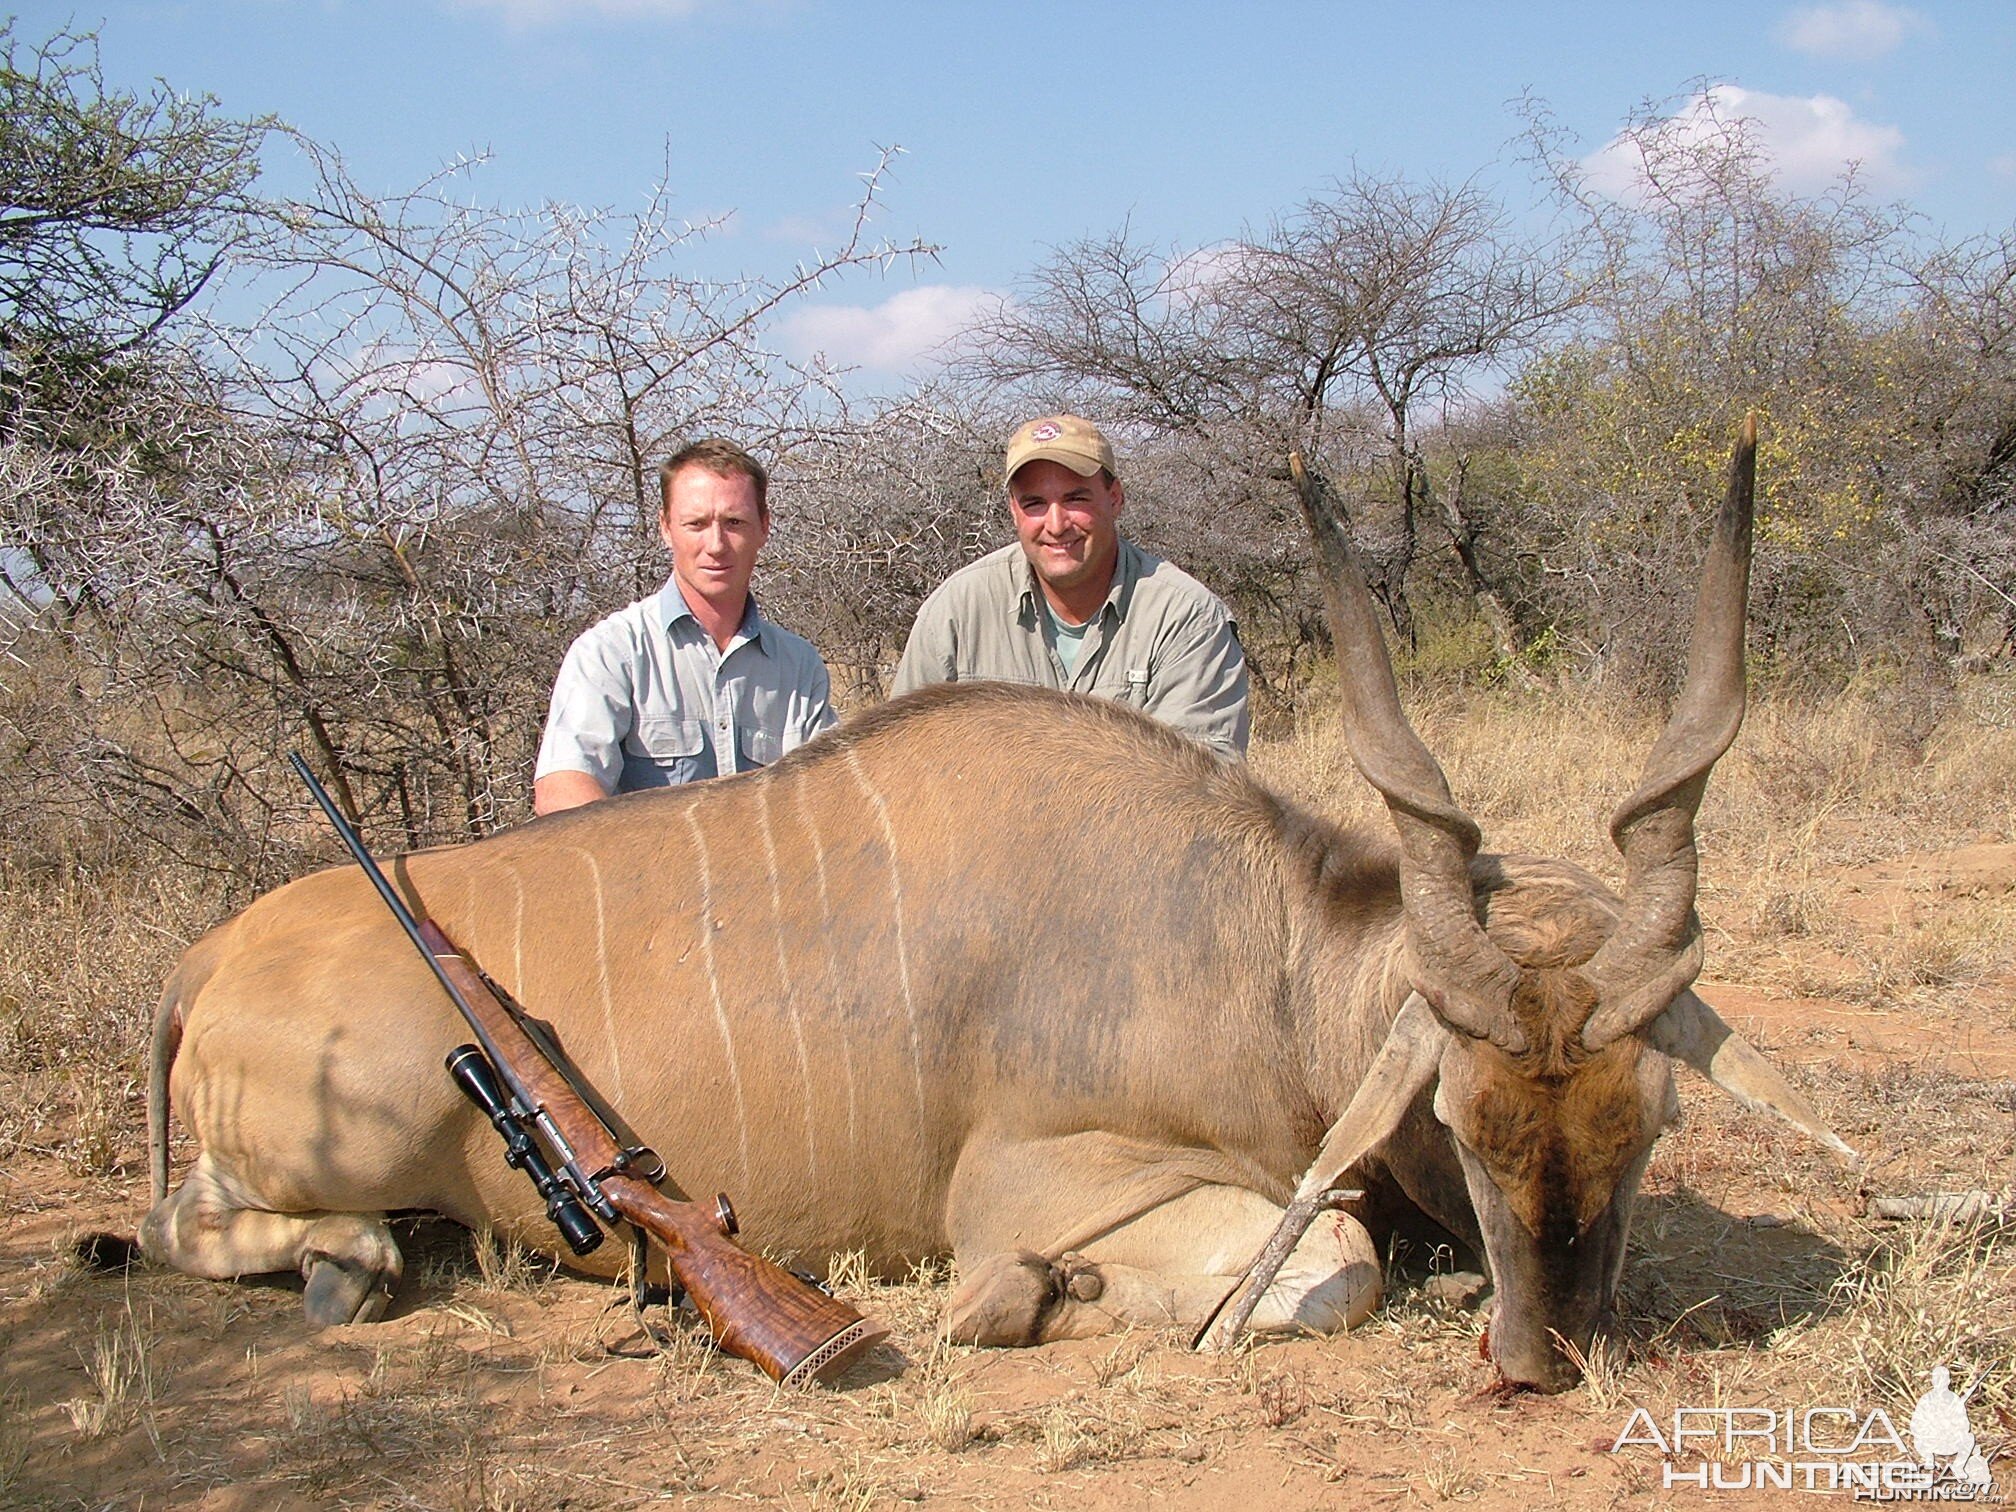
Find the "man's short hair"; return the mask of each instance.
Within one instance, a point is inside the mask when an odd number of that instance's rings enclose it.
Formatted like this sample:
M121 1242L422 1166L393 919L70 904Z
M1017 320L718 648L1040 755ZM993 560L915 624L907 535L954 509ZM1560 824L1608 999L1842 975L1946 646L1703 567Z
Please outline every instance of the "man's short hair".
M767 495L768 475L762 464L736 443L722 438L708 438L685 445L660 466L661 513L670 506L670 490L673 479L684 469L698 466L722 478L738 476L747 478L754 488L760 517L768 519Z

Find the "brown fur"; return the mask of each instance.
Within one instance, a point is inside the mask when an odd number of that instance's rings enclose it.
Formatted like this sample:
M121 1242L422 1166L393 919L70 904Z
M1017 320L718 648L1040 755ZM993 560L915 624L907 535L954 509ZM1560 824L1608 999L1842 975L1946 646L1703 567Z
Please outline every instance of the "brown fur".
M1605 1211L1649 1135L1637 1073L1641 1043L1630 1035L1592 1054L1582 1032L1599 1003L1596 989L1576 967L1593 955L1615 921L1615 901L1594 877L1562 862L1483 856L1475 870L1488 934L1522 969L1509 1006L1526 1044L1515 1056L1483 1042L1472 1047L1461 1075L1465 1096L1449 1100L1462 1108L1459 1135L1486 1165L1521 1223L1536 1236L1561 1241L1578 1234Z
M884 1274L951 1249L970 1279L953 1306L956 1336L1010 1343L1202 1317L1224 1296L1384 1047L1413 980L1391 844L1314 819L1159 725L1109 703L997 685L933 687L871 711L765 770L691 788L631 794L395 863L394 883L511 993L553 1024L573 1059L691 1192L732 1191L751 1243L812 1262L857 1248ZM424 1207L550 1246L540 1203L439 1068L465 1030L360 873L345 867L276 890L192 947L163 1000L154 1076L203 1146L198 1165L141 1227L148 1251L201 1275L302 1268L317 1321L375 1317L399 1272L382 1211ZM1607 1205L1627 1212L1629 1173L1663 1118L1662 1089L1642 1079L1636 1038L1589 1057L1577 1045L1592 999L1576 967L1608 932L1616 904L1591 878L1559 863L1479 858L1474 881L1489 933L1527 969L1516 1009L1532 1043L1521 1057L1454 1040L1441 1062L1451 1134L1413 1124L1378 1156L1396 1186L1454 1232L1497 1221L1468 1211L1458 1146L1483 1160L1520 1222L1556 1250ZM1333 1329L1362 1316L1378 1293L1377 1255L1356 1222L1340 1218L1277 1324ZM1040 1271L1069 1251L1105 1278L1095 1301ZM1534 1309L1542 1337L1571 1286L1551 1285ZM614 1244L586 1264L617 1265Z

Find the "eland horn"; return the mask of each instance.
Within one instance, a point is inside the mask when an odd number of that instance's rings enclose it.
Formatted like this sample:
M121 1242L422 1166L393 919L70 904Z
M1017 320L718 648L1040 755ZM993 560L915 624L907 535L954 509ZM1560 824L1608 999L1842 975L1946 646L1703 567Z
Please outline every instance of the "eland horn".
M1623 909L1618 925L1583 969L1598 991L1601 1005L1584 1028L1584 1042L1593 1049L1647 1025L1699 972L1703 948L1695 910L1698 863L1693 822L1710 772L1740 728L1745 706L1744 646L1754 504L1757 427L1754 412L1747 416L1730 462L1727 488L1705 559L1697 599L1684 686L1635 791L1613 812L1609 831L1626 864Z
M1488 938L1478 918L1469 868L1482 839L1477 824L1454 804L1443 770L1404 716L1369 588L1323 482L1296 453L1290 457L1291 474L1321 563L1324 597L1335 643L1347 745L1357 769L1384 798L1400 838L1402 893L1410 942L1420 975L1414 985L1449 1026L1517 1053L1526 1044L1508 1005L1518 976L1515 964Z

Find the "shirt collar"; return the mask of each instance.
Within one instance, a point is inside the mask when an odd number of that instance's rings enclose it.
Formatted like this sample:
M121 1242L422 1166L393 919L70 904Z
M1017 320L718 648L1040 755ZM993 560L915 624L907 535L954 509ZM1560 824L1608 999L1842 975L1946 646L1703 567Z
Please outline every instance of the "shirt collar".
M1141 553L1124 536L1118 538L1114 575L1108 594L1094 619L1103 619L1107 613L1124 622L1131 603L1134 588L1142 574ZM1020 615L1025 624L1035 625L1039 610L1038 595L1041 591L1026 552L1021 550L1018 543L1015 560L1021 590Z
M685 600L676 578L669 576L658 596L657 618L670 631L683 619L691 622L697 632L702 633L697 618ZM737 634L759 644L767 654L770 649L765 638L769 623L762 615L752 591L746 599L744 613Z

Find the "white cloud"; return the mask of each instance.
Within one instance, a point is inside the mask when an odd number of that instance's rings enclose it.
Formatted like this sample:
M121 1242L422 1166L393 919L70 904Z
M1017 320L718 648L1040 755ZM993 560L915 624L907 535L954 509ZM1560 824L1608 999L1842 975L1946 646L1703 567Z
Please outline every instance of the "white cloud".
M784 217L764 227L761 234L767 240L802 247L835 242L843 230L832 217L824 220L814 216L799 215Z
M1683 157L1693 148L1709 146L1745 121L1785 188L1809 192L1825 188L1854 164L1863 184L1878 191L1902 187L1911 177L1898 158L1905 139L1897 128L1858 119L1850 105L1827 94L1804 97L1771 94L1719 83L1699 94L1647 132L1623 133L1581 163L1593 188L1618 198L1634 198L1640 191L1641 141Z
M623 20L671 19L687 16L698 9L706 0L447 0L452 9L469 12L494 11L513 29L524 28L584 18Z
M1239 272L1246 256L1247 248L1238 242L1222 242L1203 247L1178 257L1168 265L1162 284L1162 292L1172 305L1183 306L1199 300L1220 283Z
M1791 12L1780 25L1779 38L1786 47L1812 56L1858 61L1873 60L1897 49L1911 34L1930 30L1930 23L1915 11L1878 0L1837 0L1833 3L1806 5Z
M2016 179L2016 153L2006 153L1992 158L1987 165L1991 174L2004 179Z
M441 416L482 404L483 394L475 373L466 363L442 359L393 340L379 337L352 351L334 354L318 366L320 375L365 415L376 419L398 414L412 418L425 409Z
M781 334L785 348L801 358L821 353L833 365L896 373L906 372L936 356L982 311L997 305L1000 296L985 288L971 286L927 285L904 290L873 306L845 305L810 306L797 309L782 323Z

